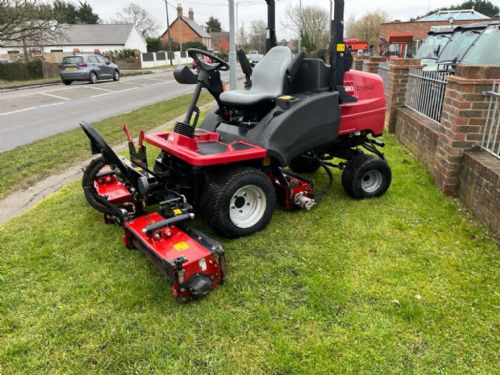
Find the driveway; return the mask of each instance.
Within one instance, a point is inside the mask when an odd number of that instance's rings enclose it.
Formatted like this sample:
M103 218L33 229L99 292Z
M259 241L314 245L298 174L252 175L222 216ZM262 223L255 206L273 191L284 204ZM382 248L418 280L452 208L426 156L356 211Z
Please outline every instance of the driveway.
M190 85L180 85L174 79L172 71L123 78L117 82L100 82L94 85L74 82L71 86L58 85L41 87L1 93L0 108L0 152L8 150L62 132L77 128L79 123L83 120L94 122L135 110L141 107L192 92L195 87Z

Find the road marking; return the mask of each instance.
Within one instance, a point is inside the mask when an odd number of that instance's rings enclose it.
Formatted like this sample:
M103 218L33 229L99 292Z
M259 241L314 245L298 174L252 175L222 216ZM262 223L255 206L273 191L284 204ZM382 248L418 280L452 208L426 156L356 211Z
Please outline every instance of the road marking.
M122 84L135 85L141 86L145 86L148 85L143 83L139 83L129 82L119 81L118 83Z
M86 86L81 85L83 86L73 86L75 87L86 88L91 89L104 91L109 92L114 92L116 91L112 90L96 87L90 86L84 85Z
M101 94L91 96L91 98L95 98L104 96L117 93L120 93L133 90L136 89L138 89L138 87L132 87L130 88L122 90L114 91L113 91Z
M9 112L1 113L0 112L0 116L11 115L9 114L14 114L31 110L38 108L36 107L30 107L26 108Z
M65 103L66 102L55 102L57 103L47 104L39 106L39 108L48 107L52 106L61 105Z
M64 100L70 100L72 99L60 96L53 94L43 92L38 94L43 95L59 99Z

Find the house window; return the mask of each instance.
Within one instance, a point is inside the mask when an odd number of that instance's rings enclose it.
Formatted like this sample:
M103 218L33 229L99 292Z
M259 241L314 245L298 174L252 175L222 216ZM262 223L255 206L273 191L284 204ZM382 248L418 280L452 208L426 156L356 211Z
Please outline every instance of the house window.
M63 52L63 50L61 49L51 49L50 52L53 53L59 52Z
M9 54L18 54L21 52L18 50L10 50L6 52Z

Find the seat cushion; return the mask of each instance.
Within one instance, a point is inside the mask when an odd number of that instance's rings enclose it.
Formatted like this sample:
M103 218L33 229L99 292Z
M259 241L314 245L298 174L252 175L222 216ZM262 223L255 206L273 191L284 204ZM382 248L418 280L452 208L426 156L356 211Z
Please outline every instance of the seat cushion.
M255 105L265 101L269 102L273 100L277 97L283 94L286 77L286 72L292 61L292 55L291 50L287 47L279 46L271 49L256 66L252 75L252 86L250 90L238 90L225 92L220 95L220 100L225 104L229 106L235 106L246 107Z
M220 100L225 104L231 106L252 106L258 104L263 101L272 100L276 97L273 93L256 93L246 90L236 90L232 91L224 92L220 95Z

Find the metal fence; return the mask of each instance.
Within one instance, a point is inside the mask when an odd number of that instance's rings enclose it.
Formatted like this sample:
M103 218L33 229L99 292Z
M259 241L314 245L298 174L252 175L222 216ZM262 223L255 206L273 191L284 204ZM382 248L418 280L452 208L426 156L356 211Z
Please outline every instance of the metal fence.
M438 123L440 122L445 92L447 83L445 78L453 73L446 71L425 71L419 68L412 68L409 72L408 83L405 100L405 105Z
M489 97L489 102L486 122L481 143L481 147L483 148L497 157L500 158L500 104L499 106L500 99L500 82L495 82L492 87L491 91L483 92L484 95Z
M378 66L378 73L379 75L382 79L384 83L384 92L388 93L389 75L389 67L388 63L380 63Z

